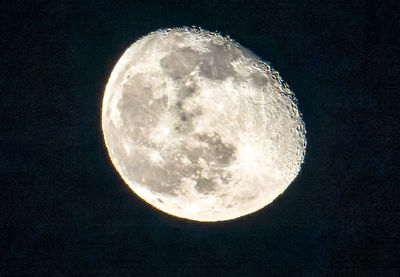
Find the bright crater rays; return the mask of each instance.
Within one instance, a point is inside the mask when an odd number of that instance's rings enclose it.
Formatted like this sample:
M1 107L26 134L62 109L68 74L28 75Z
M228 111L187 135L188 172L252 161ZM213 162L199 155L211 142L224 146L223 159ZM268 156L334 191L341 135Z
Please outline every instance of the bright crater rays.
M136 194L152 205L165 212L180 217L201 221L218 221L236 218L256 211L270 203L285 190L297 175L304 159L306 142L304 125L297 107L295 96L282 82L278 74L248 50L230 39L224 38L217 34L198 29L178 28L154 32L142 38L129 47L120 59L113 70L105 91L102 110L102 126L105 140L112 162L124 180Z

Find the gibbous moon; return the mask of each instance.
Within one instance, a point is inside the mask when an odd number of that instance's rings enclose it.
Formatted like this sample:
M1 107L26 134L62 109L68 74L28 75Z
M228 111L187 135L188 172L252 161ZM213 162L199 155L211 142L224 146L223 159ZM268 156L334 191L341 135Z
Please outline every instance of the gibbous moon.
M202 29L184 28L176 28L150 33L131 45L120 58L113 70L105 90L102 109L102 126L106 145L113 164L124 180L137 195L155 207L174 216L200 221L219 221L233 219L257 211L270 203L285 190L298 174L305 155L306 140L304 124L297 106L296 98L276 72L251 52L231 39Z

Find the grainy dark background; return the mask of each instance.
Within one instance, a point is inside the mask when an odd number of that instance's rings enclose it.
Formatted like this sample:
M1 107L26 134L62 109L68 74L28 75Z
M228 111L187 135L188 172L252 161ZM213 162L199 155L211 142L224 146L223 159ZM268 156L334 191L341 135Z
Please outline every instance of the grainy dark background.
M160 1L2 1L0 21L0 185L0 276L385 276L399 276L399 194L399 169L394 166L399 158L399 34L399 5L393 1ZM157 28L194 25L227 34L271 64L291 86L296 94L308 131L308 145L305 163L300 175L284 194L273 203L255 214L229 222L213 224L196 223L171 217L156 210L135 196L123 182L109 160L102 136L100 122L100 107L105 86L112 68L125 48L141 36Z

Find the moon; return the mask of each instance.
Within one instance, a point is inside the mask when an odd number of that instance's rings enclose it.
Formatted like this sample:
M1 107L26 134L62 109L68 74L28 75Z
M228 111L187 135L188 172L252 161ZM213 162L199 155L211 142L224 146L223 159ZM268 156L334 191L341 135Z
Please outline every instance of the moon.
M298 174L304 159L306 146L306 133L303 120L294 94L271 67L250 51L230 38L198 28L173 28L153 32L136 41L125 51L116 64L107 83L102 104L102 127L106 146L113 164L127 185L141 198L156 208L173 216L198 221L221 221L237 218L257 211L270 203L285 190Z

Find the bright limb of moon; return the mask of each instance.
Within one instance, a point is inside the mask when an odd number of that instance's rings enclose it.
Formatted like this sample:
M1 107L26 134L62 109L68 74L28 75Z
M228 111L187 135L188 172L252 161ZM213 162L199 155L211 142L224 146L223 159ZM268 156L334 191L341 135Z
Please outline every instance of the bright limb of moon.
M176 28L153 32L131 45L121 57L115 66L106 87L102 109L102 127L107 148L113 164L124 180L137 195L155 207L174 216L200 221L220 221L236 218L257 211L270 203L285 190L298 174L304 159L306 143L304 124L294 95L282 81L277 73L248 50L232 40L201 29Z

